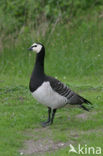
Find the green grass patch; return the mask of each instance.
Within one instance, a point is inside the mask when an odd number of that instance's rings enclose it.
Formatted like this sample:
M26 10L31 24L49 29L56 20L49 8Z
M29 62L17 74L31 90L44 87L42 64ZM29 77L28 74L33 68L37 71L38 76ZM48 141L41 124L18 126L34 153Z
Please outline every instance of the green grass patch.
M86 86L82 86L82 83L76 81L72 79L72 83L70 84L71 88L92 101L94 105L94 107L90 112L86 112L80 108L74 107L69 107L63 108L58 110L54 122L54 124L46 129L43 129L40 124L41 121L45 121L47 117L47 108L41 105L34 100L30 93L28 89L28 80L24 80L19 77L17 83L13 83L12 78L10 81L9 77L3 75L0 81L4 78L6 79L6 86L2 82L0 89L0 126L0 155L5 156L13 155L16 156L20 155L20 149L22 149L25 141L28 140L33 140L35 141L49 138L56 142L61 142L65 143L70 141L76 148L79 142L82 145L86 144L89 146L100 146L102 149L102 137L103 121L102 114L103 110L102 93L103 91L101 87L97 88L94 86L90 87ZM69 142L68 145L55 151L51 150L51 155L69 155ZM79 114L86 114L87 118L78 117ZM35 155L43 154L41 155L49 155L48 152L41 152L41 153ZM75 155L74 153L70 155ZM89 83L89 78L88 81ZM22 86L21 84L22 81ZM29 147L24 147L27 148Z

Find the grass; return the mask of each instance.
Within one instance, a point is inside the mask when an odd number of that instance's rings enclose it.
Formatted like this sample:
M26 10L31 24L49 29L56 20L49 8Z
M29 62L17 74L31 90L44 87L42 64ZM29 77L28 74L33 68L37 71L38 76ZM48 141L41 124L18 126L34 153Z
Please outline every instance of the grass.
M79 93L83 96L88 99L94 104L94 108L89 112L85 112L87 119L83 119L77 116L84 113L84 110L77 108L72 107L68 108L58 109L53 125L45 129L40 126L40 122L47 118L47 109L43 106L37 103L33 98L30 93L28 88L29 80L30 75L33 67L35 56L27 51L27 49L31 44L32 33L29 37L27 42L22 40L21 45L18 44L9 48L4 48L4 50L0 56L0 73L1 71L0 80L0 155L5 156L20 156L20 149L23 148L25 141L30 139L35 140L45 139L49 138L55 142L66 142L70 141L76 148L79 143L84 146L85 143L89 146L99 146L103 149L102 139L103 131L102 133L103 125L103 100L102 102L103 96L103 62L103 55L102 51L103 43L102 41L103 37L103 29L102 31L103 22L96 14L92 19L87 17L86 16L82 22L82 18L70 25L57 25L53 34L49 37L49 33L47 33L45 38L40 40L45 44L46 48L46 56L45 69L47 74L53 75L68 85L74 90ZM69 155L74 156L74 153L69 154L69 144L63 148L56 150L48 152L41 152L44 156L52 155L59 156L57 155L65 156ZM31 155L40 155L41 153L34 153ZM51 38L49 39L47 44L47 38Z
M84 113L84 110L82 110L78 108L67 108L59 109L57 112L54 122L54 124L46 129L42 132L43 128L41 128L40 123L41 121L46 120L47 116L47 109L43 106L37 103L32 97L28 89L28 80L23 81L21 78L18 82L16 78L13 83L12 79L10 80L8 76L4 81L4 77L1 76L0 81L3 81L3 83L1 83L0 92L0 117L0 141L0 155L5 156L13 155L16 156L20 155L19 149L20 150L21 149L23 145L25 140L38 138L36 140L49 137L55 142L63 142L72 141L74 146L77 147L78 143L82 145L86 144L89 146L99 146L103 149L102 139L103 131L102 133L103 123L102 113L103 111L103 104L102 100L103 92L102 88L99 85L98 87L85 85L85 86L80 85L80 81L78 79L78 82L72 79L72 83L70 86L76 91L93 102L94 106L94 108L91 112L87 113L86 113L88 117L87 120L75 117L78 115ZM69 155L68 150L69 152L69 144L68 146L59 150L55 151L51 151L51 155ZM32 138L27 133L25 136L25 132L28 131L29 129L29 134L31 134ZM48 151L47 153L42 153L45 155L49 155ZM38 129L38 132L35 132L35 129ZM6 86L4 86L4 85L6 81ZM88 82L89 84L89 80L88 78ZM72 154L70 155L74 155L76 154Z

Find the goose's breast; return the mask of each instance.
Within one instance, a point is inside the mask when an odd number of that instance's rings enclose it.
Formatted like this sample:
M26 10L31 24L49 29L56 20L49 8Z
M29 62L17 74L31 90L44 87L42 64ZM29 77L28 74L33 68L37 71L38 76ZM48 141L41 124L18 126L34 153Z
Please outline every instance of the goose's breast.
M67 102L67 98L62 96L56 92L52 89L49 82L44 82L38 89L37 87L37 91L36 89L32 94L35 99L42 104L46 105L47 106L53 108L51 109L58 108L64 106Z

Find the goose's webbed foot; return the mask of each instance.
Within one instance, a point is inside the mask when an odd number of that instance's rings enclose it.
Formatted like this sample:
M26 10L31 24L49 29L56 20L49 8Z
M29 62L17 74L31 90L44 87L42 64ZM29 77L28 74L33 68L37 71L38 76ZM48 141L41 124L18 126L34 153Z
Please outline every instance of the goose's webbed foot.
M48 107L48 120L45 122L43 122L41 123L42 127L45 127L50 125L53 124L53 120L56 112L56 109L53 109L52 116L51 118L51 109L52 108Z

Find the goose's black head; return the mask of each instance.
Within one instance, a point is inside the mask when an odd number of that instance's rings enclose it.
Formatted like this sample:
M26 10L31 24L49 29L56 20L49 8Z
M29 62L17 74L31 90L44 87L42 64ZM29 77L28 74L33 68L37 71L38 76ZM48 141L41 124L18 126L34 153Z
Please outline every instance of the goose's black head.
M44 46L40 43L33 43L32 45L28 50L35 52L38 54L39 53L42 51L44 51Z

